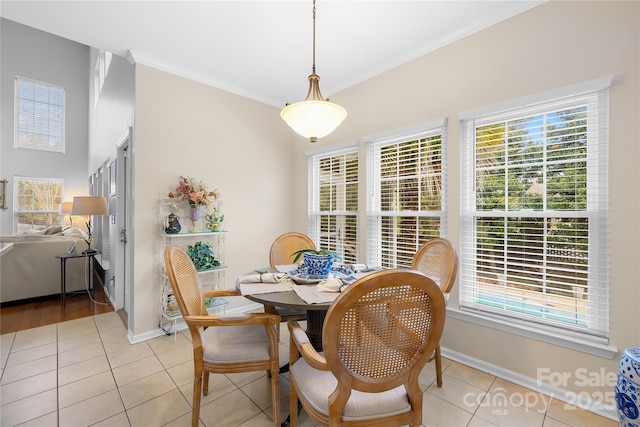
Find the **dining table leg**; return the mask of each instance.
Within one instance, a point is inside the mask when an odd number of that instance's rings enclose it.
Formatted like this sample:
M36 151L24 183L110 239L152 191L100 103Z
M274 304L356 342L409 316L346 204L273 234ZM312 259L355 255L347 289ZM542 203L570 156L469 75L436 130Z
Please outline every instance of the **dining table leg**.
M322 332L324 321L328 310L307 310L307 325L306 332L313 347L318 351L322 351Z

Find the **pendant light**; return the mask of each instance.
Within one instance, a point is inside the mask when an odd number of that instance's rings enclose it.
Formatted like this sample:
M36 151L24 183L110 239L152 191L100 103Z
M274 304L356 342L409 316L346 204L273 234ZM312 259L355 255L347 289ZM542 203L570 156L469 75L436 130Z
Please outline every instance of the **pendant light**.
M287 105L281 112L281 117L294 131L303 136L310 139L312 143L329 134L339 126L342 121L346 118L347 114L346 110L342 107L336 104L329 102L329 99L324 99L320 91L319 82L320 77L316 74L315 47L315 33L316 9L315 0L313 2L313 56L312 73L308 78L310 84L308 93L306 99L302 102Z

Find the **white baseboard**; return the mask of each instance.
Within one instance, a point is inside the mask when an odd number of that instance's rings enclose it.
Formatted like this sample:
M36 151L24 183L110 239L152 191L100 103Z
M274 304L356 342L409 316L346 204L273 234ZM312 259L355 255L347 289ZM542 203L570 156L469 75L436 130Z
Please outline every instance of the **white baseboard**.
M574 392L544 383L540 383L536 378L529 377L493 364L471 357L462 353L458 352L442 347L442 356L468 366L490 374L500 378L530 389L552 397L561 401L597 414L612 420L618 421L617 407L594 401L591 397L581 394L578 399Z

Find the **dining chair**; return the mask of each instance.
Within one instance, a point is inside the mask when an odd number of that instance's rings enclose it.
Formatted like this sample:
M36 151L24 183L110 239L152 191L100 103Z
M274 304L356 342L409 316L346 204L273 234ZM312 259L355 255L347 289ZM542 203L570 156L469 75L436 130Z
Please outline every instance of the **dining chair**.
M228 296L240 296L240 291L228 289L216 289L203 292L195 267L188 255L182 248L171 245L164 250L164 257L167 275L182 314L191 334L193 346L194 372L192 426L199 426L201 394L208 395L209 372L224 374L264 370L270 373L274 426L279 426L279 361L277 329L281 319L276 315L261 313L246 313L212 316L207 314L204 299Z
M418 384L419 375L439 341L445 322L445 304L443 294L433 280L418 271L404 270L385 270L370 274L356 281L337 297L327 312L323 328L323 353L316 352L297 320L289 320L290 342L290 408L297 408L299 402L314 422L322 425L358 427L408 425L417 427L422 424L423 393ZM290 410L290 426L296 427L298 415L296 410Z
M422 272L433 280L440 288L445 298L445 304L448 300L449 294L454 284L457 273L457 256L456 251L453 245L449 240L442 238L432 238L422 245L414 256L411 268ZM439 343L435 350L435 358L437 382L438 387L442 387L442 370L441 349Z
M298 251L304 249L317 249L312 239L303 233L295 232L287 232L277 237L273 242L270 249L269 256L270 266L294 264L294 258L293 254ZM264 305L264 311L268 313L280 315L283 323L290 319L301 320L306 320L307 316L306 311L293 309L284 307L277 307Z

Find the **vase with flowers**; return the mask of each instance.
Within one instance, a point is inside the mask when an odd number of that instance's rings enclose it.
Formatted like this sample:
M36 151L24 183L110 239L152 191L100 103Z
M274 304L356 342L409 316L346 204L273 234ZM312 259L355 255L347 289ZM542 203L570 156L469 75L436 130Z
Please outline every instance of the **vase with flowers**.
M192 227L190 232L198 232L197 224L200 218L200 207L206 205L210 205L214 199L218 199L220 195L216 190L210 191L202 181L196 181L191 178L180 176L180 179L175 191L169 193L167 197L189 202L190 210L190 218L192 222Z

